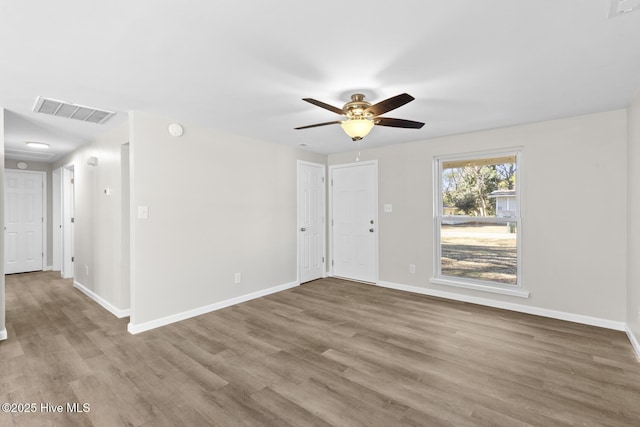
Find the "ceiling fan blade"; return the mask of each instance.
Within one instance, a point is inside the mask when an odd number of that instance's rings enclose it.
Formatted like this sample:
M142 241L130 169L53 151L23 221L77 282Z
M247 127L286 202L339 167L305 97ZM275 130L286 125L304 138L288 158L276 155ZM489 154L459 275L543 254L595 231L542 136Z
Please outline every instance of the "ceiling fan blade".
M317 100L310 98L303 98L303 100L310 103L315 105L333 112L342 116L345 112L341 109Z
M373 114L374 117L395 109L408 103L415 99L415 98L410 95L405 93L392 97L377 103L367 108L365 112Z
M296 130L304 129L322 126L335 124L339 124L342 122L340 121L333 121L331 122L327 122L310 125L294 128Z
M423 127L425 123L414 121L402 119L389 118L383 117L377 117L374 121L375 125L393 127L406 128L419 129Z

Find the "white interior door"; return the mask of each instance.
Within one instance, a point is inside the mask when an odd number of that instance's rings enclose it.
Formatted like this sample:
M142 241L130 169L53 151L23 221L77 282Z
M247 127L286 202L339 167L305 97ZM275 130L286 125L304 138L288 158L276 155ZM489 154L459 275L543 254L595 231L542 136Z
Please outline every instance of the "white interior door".
M63 242L62 259L62 269L61 274L63 278L70 278L74 277L74 232L75 212L74 191L74 170L73 166L63 167L63 174L62 193L63 204L62 208L63 212L62 231Z
M62 251L63 247L62 242L62 168L57 168L52 173L52 233L52 250L53 271L62 271Z
M366 282L377 282L377 162L365 162L354 164L335 166L331 168L332 192L332 243L333 275Z
M303 283L323 277L325 268L325 166L317 164L298 161L298 223L299 245L299 282Z
M43 201L43 174L39 172L15 171L5 171L5 273L10 274L43 270L43 238L44 224Z

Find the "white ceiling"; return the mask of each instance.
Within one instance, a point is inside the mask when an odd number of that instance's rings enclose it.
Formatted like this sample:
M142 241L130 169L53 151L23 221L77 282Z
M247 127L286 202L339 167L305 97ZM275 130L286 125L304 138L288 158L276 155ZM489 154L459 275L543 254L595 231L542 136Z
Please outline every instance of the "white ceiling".
M312 3L298 0L225 0L207 1L112 0L104 2L81 0L24 0L0 2L0 105L8 110L5 126L5 148L26 151L25 140L51 143L51 152L59 155L87 142L126 119L127 111L140 110L157 114L176 122L204 126L258 139L294 146L309 144L308 150L325 153L352 150L354 146L338 125L302 130L293 127L340 119L334 114L300 100L306 96L341 107L353 92L363 92L372 103L406 91L417 99L384 116L427 122L421 130L377 127L362 141L362 147L378 146L626 107L640 86L640 12L635 11L609 20L610 0L462 0L452 1L410 0L354 2L327 0ZM32 108L38 95L118 112L106 125L98 125L33 113Z

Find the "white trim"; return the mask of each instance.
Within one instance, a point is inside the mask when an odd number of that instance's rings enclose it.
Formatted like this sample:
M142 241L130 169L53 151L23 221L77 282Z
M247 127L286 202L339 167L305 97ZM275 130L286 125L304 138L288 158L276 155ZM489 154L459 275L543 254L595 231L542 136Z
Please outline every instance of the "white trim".
M45 266L43 269L43 271L53 271L53 266Z
M62 221L63 217L62 212L62 207L63 203L62 196L62 189L63 181L62 168L60 167L52 170L52 181L51 185L52 199L51 201L52 205L51 211L52 225L52 262L54 271L62 271Z
M640 342L631 329L628 324L627 324L625 328L625 331L636 353L636 356L640 362Z
M47 204L47 196L48 188L47 173L43 172L43 228L43 246L42 250L43 258L43 269L45 269L48 257L48 228L47 226L48 222L49 210Z
M8 337L6 328L0 330L0 341L6 340Z
M170 324L231 306L292 288L298 286L300 282L296 281L254 292L204 306L161 318L137 324L130 322L128 325L128 332L132 334L136 334Z
M63 278L73 278L75 275L75 261L72 261L75 250L74 226L71 222L71 218L76 216L75 207L76 207L75 194L75 180L76 176L75 165L73 162L64 165L62 168L62 186L61 190L62 200L62 257L61 272ZM69 182L70 175L72 175L74 180L74 185Z
M524 201L523 193L524 161L524 147L512 147L479 151L468 153L440 155L433 156L432 169L434 186L433 193L433 225L434 229L433 240L434 249L433 264L434 278L430 279L432 283L462 287L490 292L524 297L528 297L528 291L524 290L522 252L523 245L522 240L522 216ZM443 178L442 171L443 162L454 160L474 160L500 156L511 156L515 156L517 168L515 211L517 216L508 219L517 223L516 232L517 257L516 262L516 281L519 292L514 292L512 287L505 285L505 291L498 291L502 288L499 283L486 282L487 284L483 286L480 280L461 278L452 279L448 276L443 276L441 266L442 251L441 244L441 225L444 220L453 216L444 216L442 209L443 204L442 183ZM460 218L466 217L479 222L502 222L508 218L492 217L483 217L460 216Z
M572 313L519 304L494 300L449 292L426 288L381 281L374 285L388 288L421 294L486 306L518 312L546 317L615 330L624 331L626 326L625 322L617 321Z
M145 204L146 202L141 203L137 201L137 193L134 183L136 182L135 175L135 159L136 147L134 135L134 130L136 122L134 119L134 111L128 111L128 123L129 133L128 137L129 151L129 214L127 219L129 223L129 299L131 310L129 326L136 321L136 291L137 287L136 276L136 243L137 221L137 215L133 212L136 208L137 204Z
M524 298L528 298L530 294L529 291L519 288L509 288L501 286L492 286L484 283L474 284L471 280L459 281L442 278L430 278L430 282L434 284L470 289L486 292L508 295Z
M118 318L122 318L130 316L131 309L120 309L116 307L80 283L74 280L74 287L93 300Z

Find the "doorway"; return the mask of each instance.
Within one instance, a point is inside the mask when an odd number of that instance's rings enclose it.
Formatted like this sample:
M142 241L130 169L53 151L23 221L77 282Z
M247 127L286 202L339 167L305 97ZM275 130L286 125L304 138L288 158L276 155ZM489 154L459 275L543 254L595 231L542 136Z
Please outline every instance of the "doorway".
M43 270L45 254L45 217L44 213L46 177L44 172L34 171L11 170L7 169L5 175L5 274L39 271Z
M299 283L303 283L322 278L325 273L325 232L326 228L325 215L325 166L320 164L298 161L298 260Z
M332 274L338 277L366 282L376 283L378 274L378 216L377 207L378 165L376 161L330 166L331 186L331 224Z
M74 174L74 165L68 165L63 167L62 172L62 251L61 276L64 278L74 278L74 234L75 212L75 197Z
M53 271L62 271L62 254L63 246L62 223L62 168L58 168L52 171L52 213L51 211L52 219L52 267Z

